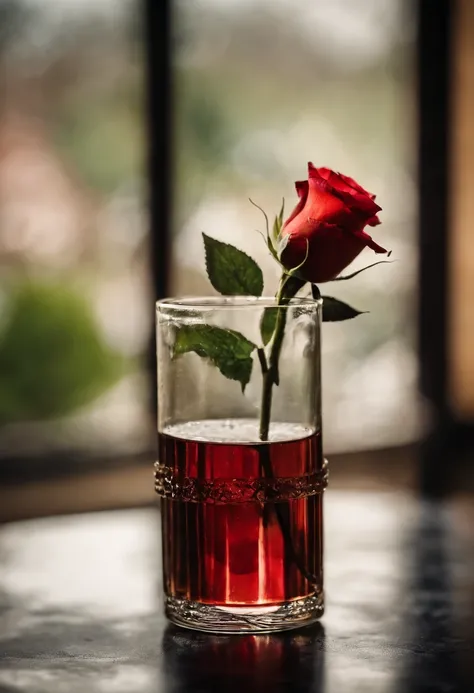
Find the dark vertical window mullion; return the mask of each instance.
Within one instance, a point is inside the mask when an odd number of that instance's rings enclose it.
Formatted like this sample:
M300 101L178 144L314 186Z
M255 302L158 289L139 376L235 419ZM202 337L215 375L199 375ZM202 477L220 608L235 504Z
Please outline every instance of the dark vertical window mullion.
M419 0L418 65L419 151L420 235L420 304L419 323L420 331L421 383L423 392L441 413L445 411L447 399L447 325L449 194L450 152L450 83L452 14L455 1L451 0Z
M148 140L148 192L150 220L150 261L154 299L162 298L168 294L171 245L170 235L172 200L172 184L171 173L172 163L171 140L172 119L171 106L172 101L171 40L172 21L171 16L171 8L172 0L143 0L144 5L145 27ZM149 355L151 372L156 375L156 344L153 330ZM153 378L152 409L156 410L155 378Z
M451 69L452 51L452 29L456 0L418 0L418 44L417 59L418 81L418 121L419 143L418 157L419 209L420 291L419 300L419 350L421 390L433 407L436 440L430 440L422 467L422 485L426 489L434 488L440 470L433 452L447 446L447 441L450 437L451 423L448 399L448 334L449 246L448 237L449 213Z

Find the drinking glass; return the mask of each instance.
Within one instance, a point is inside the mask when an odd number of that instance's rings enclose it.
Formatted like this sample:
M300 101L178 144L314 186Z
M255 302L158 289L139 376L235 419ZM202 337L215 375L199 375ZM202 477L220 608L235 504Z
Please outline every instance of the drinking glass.
M165 608L168 618L175 624L204 631L230 633L279 631L309 624L323 615L323 491L327 482L327 468L322 453L320 355L322 301L296 298L279 307L274 299L247 297L207 297L186 299L168 299L157 302L158 415L159 456L155 468L155 489L161 497L162 537ZM269 367L275 360L275 324L279 319L284 325L283 339L278 346L277 367L269 384Z

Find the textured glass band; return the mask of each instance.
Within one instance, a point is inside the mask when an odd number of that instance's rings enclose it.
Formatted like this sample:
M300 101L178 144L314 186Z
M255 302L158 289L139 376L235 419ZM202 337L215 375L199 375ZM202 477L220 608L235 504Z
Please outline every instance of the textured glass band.
M319 619L324 613L324 595L322 589L318 589L315 594L307 597L287 602L275 608L253 606L249 608L227 608L199 603L167 596L165 603L166 614L170 620L179 625L198 630L219 633L261 633L288 630L307 625Z
M193 477L180 477L171 467L155 462L155 492L164 498L192 502L223 503L245 503L254 501L265 502L276 502L300 499L322 493L328 484L328 465L326 459L322 469L312 474L296 477L258 478L217 479L205 480Z

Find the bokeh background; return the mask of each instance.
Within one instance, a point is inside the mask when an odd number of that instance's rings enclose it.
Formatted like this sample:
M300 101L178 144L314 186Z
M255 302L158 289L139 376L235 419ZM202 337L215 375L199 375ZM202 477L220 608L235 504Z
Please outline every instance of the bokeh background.
M273 215L285 197L288 211L294 204L293 181L304 176L308 159L346 173L377 194L384 213L376 238L392 251L393 264L376 267L348 283L331 285L331 293L371 312L350 323L325 326L323 350L325 441L329 453L406 444L420 436L424 418L417 391L416 322L417 291L417 219L415 83L415 7L408 0L333 0L329 3L302 2L296 10L294 0L176 0L172 7L173 146L172 187L172 245L169 293L202 294L211 291L203 270L202 231L243 248L257 259L264 270L267 294L274 294L278 272L257 231L264 223L249 196ZM153 323L146 161L147 151L143 7L138 0L5 0L0 5L1 91L3 95L0 132L0 455L10 457L76 453L111 457L153 449L154 423L149 404L152 384L147 357ZM353 268L360 267L375 259L365 250Z
M0 453L18 456L76 451L111 456L150 448L149 379L144 367L144 357L151 328L148 249L148 220L145 177L144 56L140 2L125 0L111 1L1 0L0 9L1 92L3 96L0 126L0 378L3 384L0 399Z
M256 229L264 230L263 218L247 199L251 197L273 217L285 197L289 213L296 202L293 181L306 177L307 160L348 173L377 195L382 208L383 225L375 231L380 242L391 249L396 264L376 267L350 282L325 286L325 290L371 313L344 325L325 325L323 337L323 394L325 442L329 452L406 443L420 432L420 411L416 398L417 376L415 335L417 271L414 60L415 18L405 0L340 0L330 3L304 2L296 12L293 0L268 0L175 2L174 93L175 147L172 291L179 294L210 293L204 267L201 231L244 248L264 269L266 291L272 296L278 283L278 269ZM380 258L365 250L354 265L356 269Z
M294 684L305 691L465 693L473 690L474 596L474 309L474 194L474 0L0 0L0 652L0 690L117 693L220 689L274 690ZM324 434L331 472L325 503L325 564L329 608L320 631L232 641L165 629L161 611L160 519L153 487L152 464L155 454L153 302L159 294L208 294L211 290L203 271L202 231L235 244L252 254L263 267L267 293L273 293L278 276L259 235L264 220L246 198L250 197L273 215L285 197L288 210L294 203L293 181L304 177L307 160L345 172L376 193L384 212L375 238L391 250L393 263L373 268L348 283L328 285L326 290L370 312L348 323L324 325ZM365 250L353 269L378 259Z

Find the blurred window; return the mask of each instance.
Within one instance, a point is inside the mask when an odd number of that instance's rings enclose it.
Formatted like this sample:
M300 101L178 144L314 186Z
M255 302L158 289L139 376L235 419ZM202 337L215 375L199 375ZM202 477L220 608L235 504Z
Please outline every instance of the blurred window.
M111 454L137 452L151 445L148 386L143 358L151 327L146 208L144 201L144 125L143 100L144 70L140 21L142 3L137 0L2 0L0 7L0 91L2 95L0 133L0 455L28 455L67 451Z
M237 245L255 257L264 270L267 294L275 293L277 269L256 229L263 230L262 219L248 201L249 196L272 215L279 209L283 195L289 211L296 202L292 182L305 176L307 160L350 174L365 187L376 192L383 211L383 225L374 230L378 241L393 251L394 264L375 267L350 282L328 285L327 291L371 313L346 324L324 326L323 358L325 437L329 450L349 450L407 443L417 437L420 426L417 396L416 316L417 252L416 217L417 209L414 71L415 35L415 4L404 0L302 0L202 0L198 3L175 0L173 47L175 139L172 294L207 294L211 289L204 272L201 231ZM366 250L354 264L355 269L373 262L375 257Z

